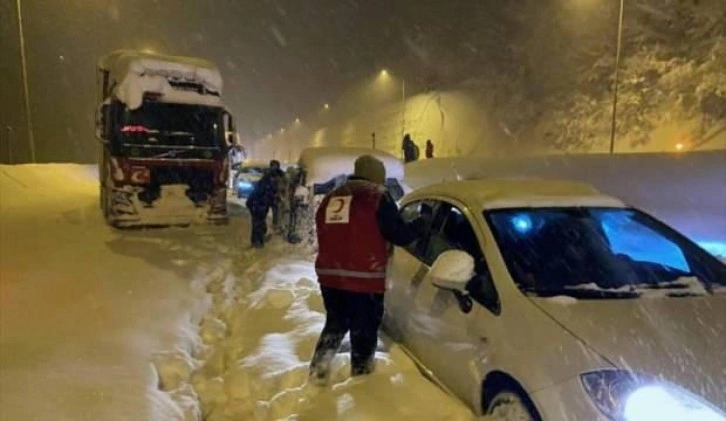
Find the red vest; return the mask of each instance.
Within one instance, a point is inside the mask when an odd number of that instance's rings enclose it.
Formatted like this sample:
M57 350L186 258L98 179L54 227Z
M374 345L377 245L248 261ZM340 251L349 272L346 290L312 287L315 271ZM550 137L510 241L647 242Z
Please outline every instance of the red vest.
M316 226L319 250L315 265L319 283L323 286L360 293L385 293L385 274L389 253L389 245L381 234L377 219L377 210L384 191L381 186L364 180L352 180L336 189L324 198L316 214Z

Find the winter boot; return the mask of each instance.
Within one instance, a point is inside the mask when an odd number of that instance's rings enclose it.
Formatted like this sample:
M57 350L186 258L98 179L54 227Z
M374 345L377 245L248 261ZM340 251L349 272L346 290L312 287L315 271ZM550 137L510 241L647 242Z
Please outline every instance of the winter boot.
M374 357L373 357L363 363L357 363L351 365L351 376L353 377L371 374L375 371L376 361Z

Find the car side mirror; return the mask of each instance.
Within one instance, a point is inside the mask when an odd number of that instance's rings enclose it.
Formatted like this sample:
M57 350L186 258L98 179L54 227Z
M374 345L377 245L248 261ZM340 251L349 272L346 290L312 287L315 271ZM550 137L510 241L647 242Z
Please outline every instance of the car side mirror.
M237 132L232 131L229 131L225 132L225 137L226 147L229 148L233 147L238 142L239 136Z
M439 255L433 264L429 273L432 284L436 287L461 293L462 294L467 294L466 286L473 276L475 267L474 258L464 251L458 250L447 250Z

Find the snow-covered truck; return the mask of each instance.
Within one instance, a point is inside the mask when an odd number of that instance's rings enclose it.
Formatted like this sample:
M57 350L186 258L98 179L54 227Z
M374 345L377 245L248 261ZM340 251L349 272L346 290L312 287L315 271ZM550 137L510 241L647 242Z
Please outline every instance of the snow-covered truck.
M168 56L120 50L99 59L97 69L98 106L96 132L102 151L99 163L100 205L107 223L116 227L182 225L203 222L219 224L227 222L226 186L229 175L228 151L236 136L233 119L222 103L222 79L219 71L213 63L199 58Z

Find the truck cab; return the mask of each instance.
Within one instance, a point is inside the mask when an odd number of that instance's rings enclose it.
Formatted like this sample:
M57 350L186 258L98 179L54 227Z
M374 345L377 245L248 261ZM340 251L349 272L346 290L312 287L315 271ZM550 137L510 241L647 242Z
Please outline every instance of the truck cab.
M101 145L101 157L99 161L100 205L107 222L114 227L185 225L199 222L227 223L226 188L229 175L228 150L237 137L232 117L221 101L222 79L214 64L198 58L154 55L123 50L109 54L98 61L98 102L96 136Z

